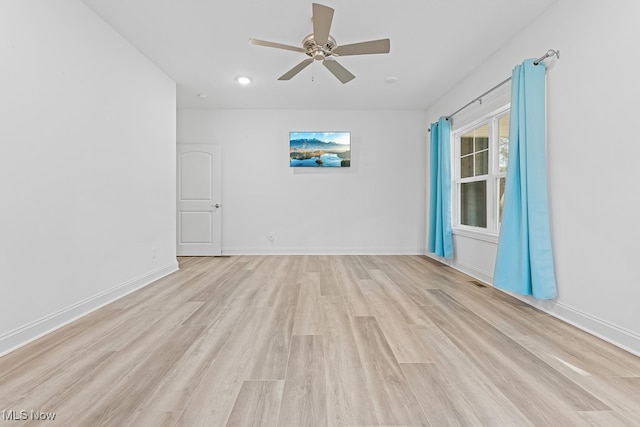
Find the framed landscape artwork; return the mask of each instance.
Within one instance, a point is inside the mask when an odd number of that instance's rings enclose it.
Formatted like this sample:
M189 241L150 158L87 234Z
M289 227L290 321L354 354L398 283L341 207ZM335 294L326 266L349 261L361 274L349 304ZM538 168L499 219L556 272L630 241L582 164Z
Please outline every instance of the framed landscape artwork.
M347 131L342 131L338 132L290 132L289 136L290 144L290 167L350 167L350 150L351 134Z

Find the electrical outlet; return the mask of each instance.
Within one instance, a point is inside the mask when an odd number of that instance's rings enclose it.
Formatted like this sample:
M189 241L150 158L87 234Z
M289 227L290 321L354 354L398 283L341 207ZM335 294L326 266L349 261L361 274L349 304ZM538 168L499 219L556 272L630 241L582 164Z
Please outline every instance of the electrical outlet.
M272 243L275 239L275 232L269 232L268 237L269 241L272 241Z

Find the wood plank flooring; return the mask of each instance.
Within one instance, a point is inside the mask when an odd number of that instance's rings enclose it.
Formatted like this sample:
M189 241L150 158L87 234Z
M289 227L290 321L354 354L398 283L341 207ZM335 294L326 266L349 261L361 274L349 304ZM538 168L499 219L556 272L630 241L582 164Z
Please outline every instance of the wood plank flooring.
M640 359L539 311L490 287L478 287L471 278L422 256L241 256L216 258L180 257L180 270L0 359L0 427L26 415L19 425L113 426L394 426L640 426ZM55 413L55 421L34 421L36 412Z

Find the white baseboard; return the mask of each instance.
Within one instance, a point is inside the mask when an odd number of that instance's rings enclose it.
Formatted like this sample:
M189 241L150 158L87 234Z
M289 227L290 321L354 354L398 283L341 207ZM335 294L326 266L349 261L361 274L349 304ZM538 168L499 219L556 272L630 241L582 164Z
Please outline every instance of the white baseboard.
M509 293L510 295L578 328L631 353L640 357L640 335L567 305L561 302L540 301L520 295Z
M222 255L424 255L424 249L418 248L406 249L408 248L340 248L309 248L268 246L257 248L223 248Z
M637 356L640 356L640 335L603 320L558 301L537 300L533 298L505 291L499 288L495 287L494 288L506 293L548 314L574 326L586 332L612 344ZM493 275L480 271L467 266L447 262L446 264L453 268L492 286L493 280Z
M0 357L62 327L122 297L144 287L165 276L178 270L178 262L174 261L166 265L85 300L72 305L12 331L0 336Z
M462 272L483 282L488 284L492 284L493 278L493 274L472 267L457 263L451 263L450 266L455 269Z

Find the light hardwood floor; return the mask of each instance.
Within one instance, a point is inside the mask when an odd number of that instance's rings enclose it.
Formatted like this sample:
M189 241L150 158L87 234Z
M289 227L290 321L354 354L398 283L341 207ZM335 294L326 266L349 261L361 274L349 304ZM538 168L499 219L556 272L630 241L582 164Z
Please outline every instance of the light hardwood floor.
M107 426L325 426L640 426L640 359L541 312L490 287L483 287L459 272L420 256L242 256L213 258L180 258L180 271L111 304L0 359L0 425L11 425L7 417L31 416L31 411L55 412L57 419L40 425ZM19 425L39 425L29 419Z

